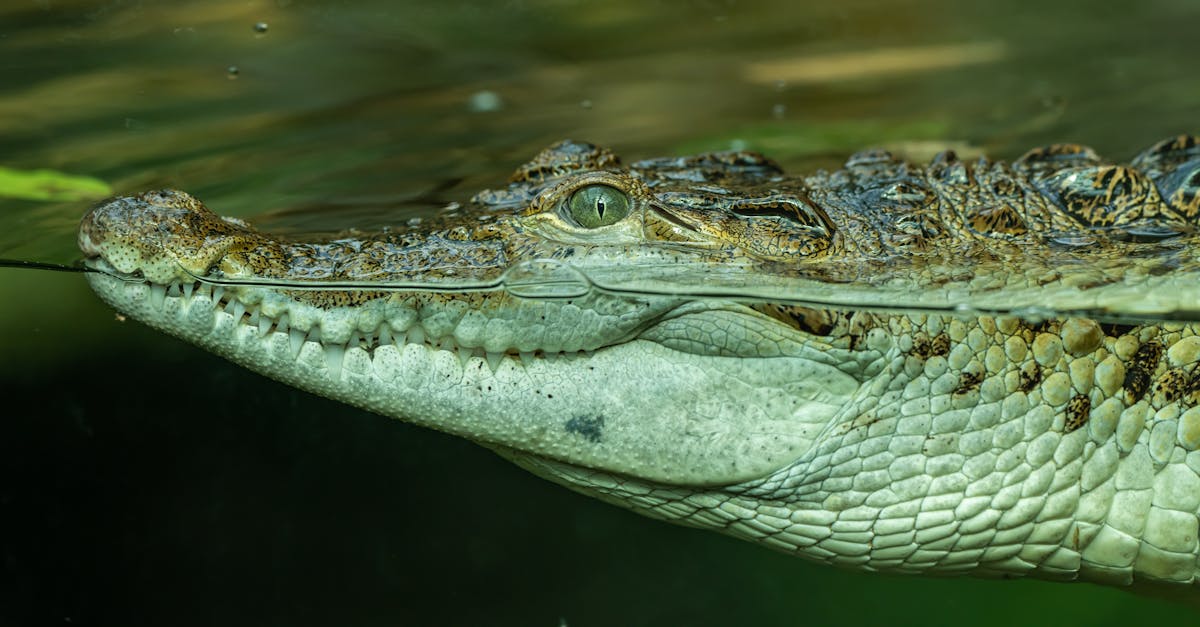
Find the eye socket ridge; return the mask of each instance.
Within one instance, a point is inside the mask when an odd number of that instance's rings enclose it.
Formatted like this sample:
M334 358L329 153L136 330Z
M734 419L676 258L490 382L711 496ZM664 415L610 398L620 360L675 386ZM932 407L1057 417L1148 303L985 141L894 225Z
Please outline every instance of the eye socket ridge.
M611 185L599 183L582 186L568 197L564 207L566 215L571 221L581 227L591 229L612 225L628 216L631 211L632 203L627 193Z

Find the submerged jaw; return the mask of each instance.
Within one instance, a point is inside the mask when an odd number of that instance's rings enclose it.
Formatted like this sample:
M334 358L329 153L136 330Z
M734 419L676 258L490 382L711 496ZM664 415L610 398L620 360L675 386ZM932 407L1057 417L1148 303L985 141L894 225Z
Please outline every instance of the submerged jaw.
M501 290L486 292L398 291L348 288L348 277L370 270L378 280L389 263L405 265L404 280L414 277L413 260L421 252L441 269L447 261L438 232L387 240L346 240L328 244L288 244L216 216L183 193L159 194L104 203L83 219L79 245L99 271L87 275L95 291L120 312L285 383L380 413L463 436L481 443L593 469L665 483L697 485L729 484L763 476L795 460L808 448L857 388L856 377L839 370L835 362L846 359L789 339L778 324L741 307L698 307L666 295L619 296L594 290L568 298L526 298ZM484 236L481 241L461 240L452 258L470 268L463 251L473 249L498 267L509 258L501 244ZM341 279L336 289L310 290L291 282L284 289L261 283L320 275ZM196 279L215 267L222 279L219 285ZM771 350L746 350L757 342Z
M521 451L527 455L661 483L695 485L729 484L763 476L803 455L857 384L852 377L816 360L800 345L792 353L771 358L761 374L752 360L690 354L670 347L668 339L700 327L683 320L699 311L655 325L641 334L646 338L613 344L592 353L463 356L460 349L414 341L414 335L384 337L361 334L344 346L316 340L280 323L264 323L213 289L165 288L91 272L88 278L99 295L121 312L283 382L380 413L456 434L486 445Z
M611 316L607 326L591 305L595 298L589 297L567 303L527 301L500 292L453 295L405 292L383 293L352 306L316 307L294 291L260 286L239 286L184 280L156 284L134 274L115 273L102 257L85 262L96 271L87 275L93 288L109 305L163 331L197 341L180 332L189 327L202 334L221 332L231 335L251 334L263 338L284 333L292 358L299 358L302 351L319 349L324 355L329 377L338 380L349 351L359 349L371 356L382 346L405 347L412 344L455 356L464 368L483 362L493 374L505 359L519 359L522 364L589 354L634 335L645 323L631 317ZM521 325L536 318L549 323L546 328L521 330ZM546 333L558 327L574 331L565 333ZM605 328L604 333L588 334L586 329ZM210 347L223 353L219 346Z
M296 352L305 339L321 342L333 351L362 343L370 349L393 338L454 350L463 356L490 355L492 364L504 353L569 353L592 350L627 339L646 317L642 307L610 303L595 307L568 300L523 300L501 291L494 279L489 291L459 292L457 286L480 285L479 277L500 276L508 267L509 248L519 241L514 226L489 224L474 233L456 227L447 231L395 234L312 243L287 242L259 232L241 222L218 217L193 198L181 192L161 191L110 200L92 209L81 222L78 242L91 268L120 277L149 283L150 302L160 308L167 293L188 298L199 289L215 296L210 304L265 333L274 328L289 329Z

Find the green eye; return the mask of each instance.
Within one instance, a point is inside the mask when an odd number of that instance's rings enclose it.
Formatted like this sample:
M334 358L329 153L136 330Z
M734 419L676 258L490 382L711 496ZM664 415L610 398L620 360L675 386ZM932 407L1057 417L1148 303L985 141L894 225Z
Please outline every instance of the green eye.
M628 216L630 212L630 199L625 193L614 187L608 185L596 184L581 188L573 193L567 202L567 208L572 219L580 226L587 228L596 228L613 224Z

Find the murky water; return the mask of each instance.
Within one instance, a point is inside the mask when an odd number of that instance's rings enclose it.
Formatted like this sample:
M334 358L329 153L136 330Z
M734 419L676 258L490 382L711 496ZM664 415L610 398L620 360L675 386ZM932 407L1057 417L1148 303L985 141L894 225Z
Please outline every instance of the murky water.
M167 186L188 190L221 213L253 218L261 226L295 231L377 226L419 216L506 179L510 170L545 145L569 136L610 146L628 160L741 145L764 151L794 171L833 165L864 145L887 145L919 158L943 146L1012 158L1033 145L1071 139L1123 158L1164 137L1197 130L1200 5L1190 1L977 3L926 0L825 2L355 2L318 1L98 2L41 0L0 5L0 166L96 177L118 193ZM744 624L1113 624L1195 620L1180 608L1092 587L889 578L833 571L715 535L666 526L573 495L510 467L478 447L295 393L131 324L118 324L75 275L0 269L0 369L9 407L0 423L0 518L6 522L0 622L270 623L583 625ZM75 259L74 227L89 201L52 202L0 197L0 257L66 263Z

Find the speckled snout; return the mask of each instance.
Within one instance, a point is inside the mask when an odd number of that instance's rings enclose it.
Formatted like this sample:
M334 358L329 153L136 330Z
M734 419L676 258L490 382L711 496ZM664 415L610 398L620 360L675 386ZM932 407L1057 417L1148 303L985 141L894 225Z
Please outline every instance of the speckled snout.
M101 260L117 272L128 274L139 272L149 281L165 283L190 275L202 275L234 246L251 240L261 244L264 238L245 224L218 217L191 195L175 190L156 190L133 196L112 198L96 205L82 218L78 234L79 247L89 261Z

